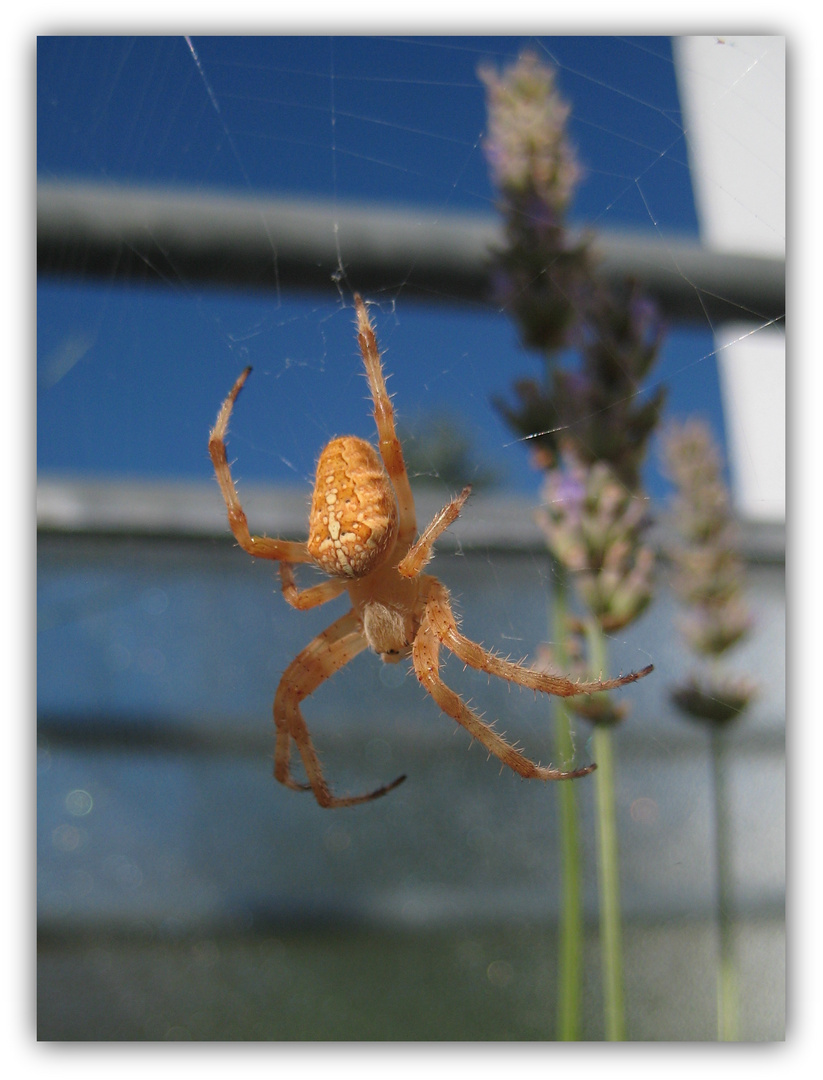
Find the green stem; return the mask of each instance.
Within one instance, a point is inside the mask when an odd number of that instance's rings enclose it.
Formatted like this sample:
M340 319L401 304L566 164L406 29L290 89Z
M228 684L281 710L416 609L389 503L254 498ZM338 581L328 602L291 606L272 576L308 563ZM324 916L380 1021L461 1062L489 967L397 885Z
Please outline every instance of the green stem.
M572 780L556 784L560 822L560 856L562 895L559 927L557 1023L557 1040L576 1041L580 1039L580 1021L582 1001L583 934L581 867L579 846L576 786ZM554 565L555 582L553 619L555 650L561 670L565 670L567 659L565 647L567 612L567 582L564 568L555 560ZM574 755L569 712L562 699L557 699L555 706L555 729L558 763L561 768L571 767Z
M621 1041L625 1039L625 1015L623 989L623 969L618 846L616 822L613 746L613 732L607 724L596 724L593 737L594 758L598 767L595 776L597 811L598 857L598 874L600 909L600 929L605 1028L606 1040ZM597 620L592 617L586 621L590 668L596 678L606 674L607 666L605 638Z
M714 800L716 879L719 943L719 958L717 984L717 1028L719 1041L738 1041L738 1003L737 980L734 952L734 928L732 911L730 849L730 842L727 813L728 799L726 780L725 732L716 723L712 728L712 753Z

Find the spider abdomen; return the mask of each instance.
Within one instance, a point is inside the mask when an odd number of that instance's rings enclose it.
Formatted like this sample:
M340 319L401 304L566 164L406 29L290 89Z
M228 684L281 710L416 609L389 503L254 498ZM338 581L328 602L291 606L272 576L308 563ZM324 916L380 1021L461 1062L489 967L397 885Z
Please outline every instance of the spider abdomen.
M347 436L332 440L322 451L318 464L309 522L308 551L314 561L329 575L348 578L359 578L368 574L381 562L393 545L397 534L398 515L395 495L379 454L371 444L357 437Z

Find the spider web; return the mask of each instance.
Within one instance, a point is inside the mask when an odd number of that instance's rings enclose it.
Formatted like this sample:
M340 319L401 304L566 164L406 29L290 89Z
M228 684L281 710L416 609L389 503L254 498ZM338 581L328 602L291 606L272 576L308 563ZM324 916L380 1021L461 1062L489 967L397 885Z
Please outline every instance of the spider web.
M705 71L701 83L718 122L731 97L761 128L754 153L743 154L740 129L717 123L731 173L746 175L744 190L716 163L703 168L702 183L723 196L718 220L709 225L697 190L697 129L684 93L677 93L676 52L667 38L371 37L226 39L193 36L39 41L38 150L40 180L66 179L232 194L316 199L339 208L370 202L447 221L454 214L494 214L493 196L482 154L483 90L476 73L479 62L507 63L526 45L557 66L560 89L573 107L572 136L586 170L573 222L596 230L634 230L665 243L701 228L717 247L741 251L739 236L722 238L722 228L744 220L743 233L758 237L758 250L779 252L784 226L766 208L766 195L774 192L776 152L774 102L753 95L764 74L773 80L777 46L759 46L750 39L712 39L713 49L732 53L731 80ZM47 281L38 286L38 463L41 474L214 482L204 440L218 405L239 371L251 363L255 372L238 406L228 442L241 492L256 481L308 492L319 447L334 434L374 436L353 332L352 290L359 287L344 237L334 225L339 274L326 293L295 293L284 278L268 294L219 290L172 273L162 289L117 280ZM335 617L330 611L294 613L276 595L270 569L236 555L245 576L220 584L232 598L226 624L243 628L243 645L222 641L215 676L176 660L176 645L160 624L190 587L163 578L125 609L116 579L111 594L88 596L92 574L59 585L57 597L81 647L90 641L113 665L90 690L95 708L106 709L110 682L134 692L130 706L151 716L157 686L167 692L170 712L200 724L210 708L233 731L258 730L269 714L272 689L294 651ZM527 514L539 498L540 475L532 468L528 445L515 437L490 404L518 378L539 376L540 360L524 352L507 314L479 304L453 304L445 288L429 304L411 294L413 267L368 294L399 419L411 443L422 443L430 418L443 417L467 441L467 482L493 474L497 494L518 494ZM670 326L657 370L639 396L663 381L668 388L667 416L706 417L731 461L730 478L747 506L781 517L771 483L746 430L735 430L725 362L741 345L763 346L763 371L773 375L782 394L783 366L776 367L772 339L782 328L741 310L740 324L718 328L707 315L697 324ZM548 560L540 553L511 557L495 550L471 559L440 552L433 567L455 596L466 634L513 658L531 656L550 633L547 608L553 588ZM384 725L365 750L378 783L402 772L402 724L425 696L403 667L361 658L319 691L306 711L320 750L337 727L347 728L345 700ZM669 754L678 763L660 723L668 706L664 641L651 641L642 624L608 643L614 671L656 662L628 725L639 737L623 741L626 790ZM465 677L452 663L443 674L489 720L547 764L546 705L483 675ZM52 667L38 689L47 707L51 677L70 713L77 676L64 651L41 650ZM436 502L456 489L430 441L414 459L418 482L430 485ZM779 648L764 680L769 680L760 731L779 729L784 705ZM344 734L328 756L330 782L365 789L364 765L339 755ZM769 429L782 450L774 380L756 403L761 431ZM758 823L759 772L738 805L740 821ZM645 479L652 500L668 493L653 451ZM756 613L780 631L782 593ZM93 604L117 617L103 625L113 641L97 642ZM336 823L327 829L330 843L348 844L358 827ZM632 819L649 807L664 815L665 801L640 798L630 804ZM152 649L139 652L140 626L151 625ZM432 880L450 881L450 866L427 867ZM677 875L681 850L667 851L665 866ZM134 805L145 799L141 776L135 782ZM430 724L434 744L450 723ZM260 773L269 773L268 748L259 754ZM268 237L274 266L278 261L276 237Z
M41 47L41 101L40 176L45 179L73 173L87 179L326 200L343 209L353 202L418 209L445 221L454 213L494 214L494 200L482 151L483 91L476 74L479 63L508 63L525 46L556 66L561 91L573 105L572 136L586 172L575 206L575 221L598 230L632 230L664 241L697 231L689 155L697 143L681 110L670 39L430 38L376 39L203 39L181 38L46 41ZM335 225L340 280L327 296L294 295L284 283L270 296L217 297L209 290L172 280L162 304L143 290L130 290L131 308L104 285L89 285L85 311L55 330L44 296L40 377L44 415L40 467L203 476L207 464L193 453L194 407L168 400L180 422L169 424L151 389L171 363L183 383L190 364L198 369L204 398L248 361L255 365L258 401L278 430L244 453L244 475L280 483L310 483L316 446L342 428L369 434L360 374L353 358L348 257ZM506 394L515 378L539 373L540 361L519 349L514 329L502 313L466 306L406 300L403 277L371 296L401 418L410 422L439 411L464 429L478 475L486 468L513 490L536 492L540 477L489 401L493 394ZM718 343L708 314L703 325L671 327L658 369L639 395L663 381L669 389L671 414L702 411L725 443L717 360L738 341L776 332L769 321L747 321ZM109 385L108 431L93 417L100 400L90 391L95 365L123 344L106 339L119 322L124 338L139 336L126 358L142 357L139 382L127 380L123 361L107 363ZM713 88L719 101L731 95L741 99L779 45L727 39L714 45L745 57L732 86ZM782 244L781 222L765 221L761 204L741 205L725 174L705 181L736 201L751 231L770 234L772 249ZM753 178L748 191L773 188L777 178L773 161L759 160L763 179ZM70 408L77 420L75 436L58 450L48 433L62 431ZM646 478L652 496L663 490L653 461ZM253 413L237 440L252 439L258 417ZM128 125L120 125L125 101L129 101ZM277 265L276 240L270 237L272 260ZM140 415L141 399L154 405Z
M454 214L494 214L494 199L481 146L486 112L477 66L490 62L500 68L528 46L557 69L560 90L572 106L571 135L586 173L575 204L574 223L598 230L632 231L664 242L699 231L695 194L704 219L718 190L727 208L707 223L712 243L739 248L741 233L773 252L783 248L782 220L773 211L780 112L765 114L762 74L779 90L779 39L710 39L709 50L724 50L735 58L723 83L686 44L664 38L172 38L44 40L40 47L40 177L58 179L71 175L99 181L320 200L333 204L338 273L327 294L297 294L282 280L272 294L227 294L171 277L165 291L101 282L44 285L40 301L40 469L156 476L211 477L202 443L216 406L243 365L255 367L229 440L242 479L309 489L318 448L337 433L372 437L372 423L352 329L351 292L358 287L336 219L351 203L415 209L445 222ZM540 475L531 465L527 442L514 437L490 402L520 377L540 375L540 360L523 352L506 313L474 304L456 305L445 291L426 304L405 293L409 271L368 296L417 483L429 483L444 500L456 482L441 472L431 422L464 440L463 482L493 477L500 490L538 499ZM752 340L769 344L778 327L741 311L741 324L718 332L708 315L697 325L671 326L656 370L640 396L662 382L668 387L667 415L703 414L727 451L746 449L747 434L729 430L723 406L723 357ZM678 81L679 72L697 68L697 89L720 109L730 98L767 130L773 149L744 159L749 188L737 189L722 154L695 190L692 160L700 148L697 105ZM494 600L493 644L519 658L532 652L538 637L508 605L493 554L485 565ZM761 421L779 429L772 351L770 392L760 399ZM653 451L644 478L653 500L667 491ZM742 134L720 128L730 160L740 168ZM548 592L547 562L534 558L529 570ZM641 667L650 658L634 644L626 664ZM276 239L268 236L274 266L278 260ZM466 611L467 630L482 612ZM723 228L736 215L737 232Z

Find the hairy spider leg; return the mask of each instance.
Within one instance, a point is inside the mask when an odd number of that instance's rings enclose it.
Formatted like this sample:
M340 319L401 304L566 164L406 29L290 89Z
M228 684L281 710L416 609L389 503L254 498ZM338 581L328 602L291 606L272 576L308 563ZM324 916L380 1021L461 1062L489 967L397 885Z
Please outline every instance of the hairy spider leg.
M230 528L242 549L255 557L299 563L311 562L306 543L289 541L252 535L233 480L227 458L225 442L230 416L237 397L252 369L248 366L236 381L220 409L217 419L209 437L209 451L214 467L217 480L226 505Z
M426 609L432 629L442 644L466 664L474 668L534 690L562 697L568 697L616 689L645 677L653 671L653 664L639 671L605 680L586 682L578 682L563 676L547 674L504 659L486 650L460 633L450 603L450 598L447 590L437 579L431 579L427 591Z
M417 576L432 558L434 543L458 517L463 506L471 492L471 486L466 486L458 496L450 501L436 516L399 563L397 567L398 572L402 577L411 578Z
M282 592L285 599L291 606L301 611L308 610L334 599L345 591L347 582L341 578L331 578L318 584L301 590L297 588L292 565L286 562L280 562L280 572Z
M357 317L357 336L373 399L375 421L379 438L379 450L397 498L399 515L398 524L397 546L402 552L411 545L417 530L415 506L403 456L401 444L395 429L393 408L386 386L378 347L373 327L366 308L359 294L354 294L354 300Z
M319 805L325 808L347 807L373 800L387 794L405 780L404 774L392 782L363 795L348 797L334 797L323 776L322 769L300 709L300 702L316 690L322 683L366 648L367 644L354 611L349 611L311 641L289 665L282 677L275 696L273 708L276 735L274 776L279 782L295 790L312 790ZM301 784L291 776L290 763L292 738L302 759L309 783Z
M527 779L556 780L574 779L589 774L597 767L593 764L577 770L565 771L541 766L531 761L478 716L457 693L450 689L442 680L439 673L439 652L441 643L430 622L430 614L428 606L412 649L413 664L419 680L441 709L461 725L504 764Z

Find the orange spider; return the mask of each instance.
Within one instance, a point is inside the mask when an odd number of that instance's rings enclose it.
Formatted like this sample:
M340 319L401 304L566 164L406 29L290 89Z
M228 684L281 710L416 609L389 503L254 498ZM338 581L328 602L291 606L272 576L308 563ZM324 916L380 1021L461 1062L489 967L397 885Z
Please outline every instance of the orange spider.
M361 796L335 797L326 783L299 704L323 682L368 646L388 664L411 656L417 678L441 708L506 765L524 777L545 780L571 779L590 773L594 764L568 772L533 763L471 710L439 677L439 647L444 646L469 666L532 689L563 697L608 690L633 682L651 672L652 667L614 679L584 683L531 670L490 653L459 633L446 588L434 577L421 572L431 558L434 542L456 519L471 490L467 487L440 511L418 539L414 502L394 421L374 331L363 301L355 294L358 339L372 395L380 449L357 437L339 437L328 443L319 457L310 513L307 543L251 535L228 465L225 442L230 415L251 368L241 373L221 408L209 439L209 451L228 512L229 525L240 546L253 556L279 561L283 594L289 605L305 611L348 592L352 608L313 640L286 668L276 693L273 707L276 730L274 778L293 790L312 790L321 807L347 807L383 796L400 784L405 776ZM297 563L313 563L330 576L328 580L299 592L292 568ZM291 774L292 741L302 760L309 783L299 783Z

